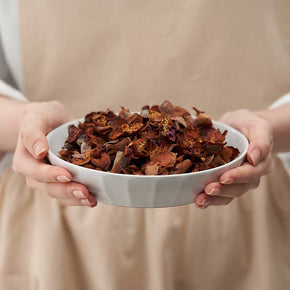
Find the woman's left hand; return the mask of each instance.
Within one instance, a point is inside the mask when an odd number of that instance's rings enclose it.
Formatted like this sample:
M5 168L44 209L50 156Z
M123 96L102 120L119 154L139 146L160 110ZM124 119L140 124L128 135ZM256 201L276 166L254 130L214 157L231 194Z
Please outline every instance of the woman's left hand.
M223 115L220 121L235 128L244 134L249 139L249 145L246 160L241 166L227 171L220 176L219 181L209 183L205 188L205 190L196 197L195 202L196 207L204 209L212 205L228 205L233 199L242 195L250 189L258 187L261 177L270 173L271 167L271 155L273 139L273 135L272 130L268 122L262 118L247 110L236 110L238 111L229 112Z

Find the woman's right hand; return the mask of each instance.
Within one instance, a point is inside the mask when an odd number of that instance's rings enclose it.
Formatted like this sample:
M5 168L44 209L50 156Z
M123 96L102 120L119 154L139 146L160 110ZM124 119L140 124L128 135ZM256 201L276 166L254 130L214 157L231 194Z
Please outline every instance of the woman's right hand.
M51 198L56 198L61 205L88 206L95 206L97 203L94 195L90 194L85 186L71 181L73 176L65 169L47 164L44 160L48 152L48 143L46 138L46 134L56 127L64 123L73 119L71 115L62 104L56 101L50 101L52 102L30 103L24 106L24 117L21 123L17 144L13 160L13 170L18 173L23 174L26 178L27 185L31 187L47 193Z

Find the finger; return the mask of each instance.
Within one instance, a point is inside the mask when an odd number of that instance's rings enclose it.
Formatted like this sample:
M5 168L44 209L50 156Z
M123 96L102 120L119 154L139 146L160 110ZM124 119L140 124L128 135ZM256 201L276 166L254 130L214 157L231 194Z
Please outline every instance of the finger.
M258 164L259 165L254 166L246 162L242 165L233 169L230 169L220 176L219 181L223 184L232 184L249 183L253 182L258 178L264 175L266 175L270 173L271 169L271 159L269 155L265 160Z
M265 120L261 119L260 119L256 122L251 123L251 127L250 125L248 129L248 134L247 136L249 141L249 145L247 153L247 160L253 165L257 165L260 161L264 160L268 156L272 149L273 144L273 140L272 131L269 125Z
M47 193L52 197L55 198L62 198L66 199L75 198L81 199L82 198L86 198L90 195L86 187L81 184L73 182L67 183L68 184L54 183L48 183L40 182L32 178L28 177L27 176L26 181L27 185L31 187Z
M48 143L46 137L47 132L48 134L47 122L40 113L31 113L26 116L20 129L22 141L24 146L31 155L35 158L40 159L44 158L47 154L48 150Z
M13 162L13 168L15 172L28 176L40 182L61 182L63 183L70 182L72 178L71 174L67 170L60 167L53 166L45 163L41 160L37 160L31 157L27 151L23 147L20 143L14 155Z
M29 107L28 112L23 120L22 125L20 129L21 136L25 147L30 153L33 157L41 159L47 155L48 147L47 140L45 136L50 130L67 121L73 119L71 115L65 108L62 104L57 101L52 101L48 102L44 102L39 104L32 103L27 107Z
M195 202L195 206L198 208L204 209L208 207L209 206L222 206L227 205L234 199L230 197L211 196L208 196L208 195L204 193L200 193L196 198Z
M231 197L233 198L238 197L245 193L249 190L253 188L256 188L259 184L259 179L257 179L251 183L240 184L224 185L220 184L222 183L216 182L212 183L207 186L206 185L205 192L206 194L212 196Z
M89 202L87 199L58 199L58 202L63 206L84 206L95 207L97 204L96 200L94 203Z

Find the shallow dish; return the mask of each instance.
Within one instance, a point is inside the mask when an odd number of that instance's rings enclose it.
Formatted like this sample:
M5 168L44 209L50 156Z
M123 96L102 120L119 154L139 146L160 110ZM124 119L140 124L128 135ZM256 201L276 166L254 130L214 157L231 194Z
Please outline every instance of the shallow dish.
M74 181L84 184L90 192L96 194L96 198L99 202L113 205L133 207L169 207L183 205L193 203L196 197L204 188L208 183L216 180L226 171L242 164L245 158L248 147L248 141L245 136L235 129L229 126L213 120L213 126L220 129L221 132L228 130L226 137L227 145L235 147L239 149L240 153L236 159L224 165L214 168L198 172L172 175L161 175L157 176L139 175L132 175L104 172L86 168L65 161L58 157L58 153L61 149L68 135L67 126L73 123L76 127L79 121L84 121L80 119L63 124L51 131L47 136L49 147L48 158L52 164L67 169L72 175Z

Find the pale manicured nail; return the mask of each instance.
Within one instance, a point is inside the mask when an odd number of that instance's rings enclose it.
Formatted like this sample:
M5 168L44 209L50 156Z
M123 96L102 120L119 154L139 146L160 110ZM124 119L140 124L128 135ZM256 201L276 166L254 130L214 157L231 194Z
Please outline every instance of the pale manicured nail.
M46 151L47 148L46 147L44 143L40 141L38 141L34 146L34 151L37 156L38 156L42 153Z
M66 183L71 181L68 177L64 176L58 176L56 177L57 181L64 183Z
M86 199L80 199L80 203L83 205L89 206L93 204L91 203Z
M203 204L202 209L203 209L207 208L210 204L210 203L209 199L207 202Z
M212 188L208 193L206 192L208 195L216 195L220 194L220 189L218 188Z
M83 192L79 190L76 190L72 192L73 196L77 198L85 198L86 197L83 193Z
M233 179L231 178L227 178L221 181L221 183L225 185L228 185L233 183Z
M253 165L257 165L260 160L261 153L259 149L254 149L252 153L250 153L250 157L253 164Z
M198 203L199 206L203 206L204 205L206 200L204 199L203 198L202 202Z

